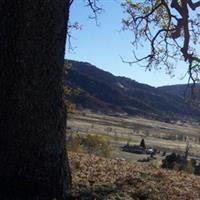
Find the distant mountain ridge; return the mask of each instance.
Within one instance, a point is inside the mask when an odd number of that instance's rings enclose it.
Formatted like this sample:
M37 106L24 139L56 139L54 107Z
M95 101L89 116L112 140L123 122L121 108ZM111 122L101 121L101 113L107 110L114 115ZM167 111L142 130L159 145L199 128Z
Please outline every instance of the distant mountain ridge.
M79 89L79 95L72 95L70 98L76 105L79 108L84 108L89 109L96 112L100 112L110 114L120 114L137 115L146 117L163 118L174 118L172 117L185 118L190 117L194 118L198 118L200 115L200 109L194 108L184 103L184 100L182 96L172 92L167 91L165 87L156 88L145 84L139 83L135 81L125 77L115 76L108 72L102 70L88 63L69 60L68 62L71 66L69 71L65 78L65 83L73 88Z
M178 84L176 85L172 85L159 87L157 88L161 91L165 91L164 92L172 94L177 95L183 98L190 98L191 96L191 84L187 85L189 84ZM195 94L199 101L200 99L200 84L196 84L195 88L196 94Z

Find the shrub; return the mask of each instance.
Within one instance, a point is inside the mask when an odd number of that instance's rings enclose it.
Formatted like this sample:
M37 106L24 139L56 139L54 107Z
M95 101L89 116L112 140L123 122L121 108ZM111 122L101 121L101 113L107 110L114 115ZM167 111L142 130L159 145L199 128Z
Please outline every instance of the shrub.
M75 152L85 152L91 154L93 153L101 156L108 157L109 157L111 152L111 148L109 142L102 136L100 136L92 134L82 135L75 133L74 133L69 136L67 144L68 148L68 150Z
M181 170L185 171L189 173L194 173L195 171L196 161L194 159L188 160L186 160L184 156L181 156L177 154L173 153L167 156L166 157L163 161L162 166L163 168L172 169L179 171Z
M75 152L79 152L81 151L82 153L83 149L82 151L81 140L81 136L79 134L75 133L74 134L72 133L69 137L67 143L68 150Z
M109 157L111 152L111 148L109 143L108 140L106 140L103 136L99 136L95 134L96 135L90 134L88 134L84 139L83 137L82 143L84 147L88 153L94 153L98 155L104 156L105 157Z
M166 156L164 160L161 162L163 162L162 165L163 168L172 169L174 169L175 166L175 164L177 169L177 164L181 164L183 161L182 157L180 155L176 155L174 152L171 154Z
M195 172L195 166L193 162L191 161L193 160L189 160L186 165L184 171L185 171L192 174Z
M152 163L151 161L150 166L156 169L159 169L161 165L160 161L156 160L152 160Z

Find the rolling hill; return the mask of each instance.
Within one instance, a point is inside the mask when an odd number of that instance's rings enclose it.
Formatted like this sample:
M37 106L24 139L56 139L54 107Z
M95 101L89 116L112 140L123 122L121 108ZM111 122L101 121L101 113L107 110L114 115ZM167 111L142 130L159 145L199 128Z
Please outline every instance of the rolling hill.
M191 98L191 84L187 85L189 84L181 84L183 85L179 84L181 85L176 85L164 86L157 88L161 91L175 95L177 95L183 98ZM195 94L198 100L200 100L200 84L196 84L196 89L195 87L196 94Z
M135 81L128 78L119 76L115 76L108 72L106 72L88 63L69 60L68 63L72 66L68 72L65 77L65 83L71 87L79 90L79 95L74 95L70 96L70 100L76 104L77 108L82 109L82 108L91 110L97 112L109 114L120 114L137 115L145 117L151 117L159 119L168 119L179 118L183 119L188 118L193 118L197 119L200 115L200 109L196 107L192 107L184 102L183 96L176 92L176 86L171 86L170 91L165 87L156 88L145 84L139 83Z

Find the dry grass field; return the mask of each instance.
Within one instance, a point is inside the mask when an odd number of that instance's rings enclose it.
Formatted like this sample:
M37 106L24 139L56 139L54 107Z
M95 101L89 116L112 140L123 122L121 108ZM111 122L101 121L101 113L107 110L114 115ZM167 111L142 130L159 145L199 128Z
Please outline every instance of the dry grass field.
M180 121L171 123L167 123L154 120L150 119L146 119L138 117L118 116L107 116L107 115L91 113L87 111L83 112L76 112L75 114L71 115L68 121L68 125L71 129L70 132L76 132L80 134L93 134L102 135L108 138L113 145L115 149L113 156L130 157L130 155L124 153L123 155L119 154L119 147L124 145L128 141L132 144L139 144L142 138L144 138L147 146L156 148L161 151L171 152L174 151L180 153L184 153L186 145L185 139L189 137L190 144L191 146L190 155L196 157L200 156L200 125L196 123L192 122L184 122L184 123Z

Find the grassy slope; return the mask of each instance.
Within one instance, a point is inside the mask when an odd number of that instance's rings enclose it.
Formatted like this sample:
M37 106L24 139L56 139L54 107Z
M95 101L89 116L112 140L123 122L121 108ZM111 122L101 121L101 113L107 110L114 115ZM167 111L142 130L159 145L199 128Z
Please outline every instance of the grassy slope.
M171 171L164 170L138 164L133 164L123 161L103 158L92 155L70 152L69 157L72 170L73 184L73 196L83 199L107 199L126 200L133 199L166 200L186 200L193 199L195 200L200 199L200 177L199 177L181 172Z

